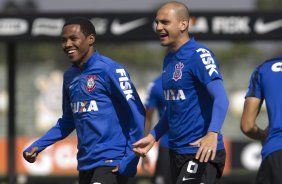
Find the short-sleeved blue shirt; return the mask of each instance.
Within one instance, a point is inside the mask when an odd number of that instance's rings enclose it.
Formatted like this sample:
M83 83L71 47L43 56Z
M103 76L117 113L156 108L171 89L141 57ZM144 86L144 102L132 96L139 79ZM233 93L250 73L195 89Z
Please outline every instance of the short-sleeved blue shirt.
M255 97L260 99L265 100L267 110L268 114L269 126L269 133L264 143L262 150L262 158L264 159L273 152L278 150L282 150L282 56L266 61L255 69L252 74L248 91L245 97Z

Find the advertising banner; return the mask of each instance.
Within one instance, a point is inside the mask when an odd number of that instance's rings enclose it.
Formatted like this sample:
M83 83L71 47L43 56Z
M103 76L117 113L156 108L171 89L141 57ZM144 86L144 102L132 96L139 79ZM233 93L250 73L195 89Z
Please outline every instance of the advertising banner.
M27 41L36 40L45 41L59 40L62 27L66 20L71 17L78 16L82 16L88 18L94 23L98 37L97 36L98 41L143 41L158 40L157 36L155 32L155 13L143 13L139 12L125 13L101 13L97 14L93 13L59 14L17 14L13 15L7 14L0 14L0 41L18 41L23 40ZM191 12L190 19L190 34L200 40L230 40L234 41L257 40L277 40L282 39L282 12L243 12L237 11L235 12Z

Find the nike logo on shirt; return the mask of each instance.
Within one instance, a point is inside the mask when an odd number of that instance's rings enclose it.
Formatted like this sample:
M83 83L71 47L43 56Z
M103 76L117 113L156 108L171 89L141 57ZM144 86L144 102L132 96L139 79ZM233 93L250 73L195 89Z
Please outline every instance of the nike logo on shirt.
M111 30L112 34L117 35L121 35L132 30L145 24L148 22L147 18L139 18L141 19L137 19L129 22L123 23L121 24L119 20L120 19L114 19L111 26Z
M264 19L259 19L255 22L254 26L254 30L259 34L264 34L270 32L279 28L282 27L282 19L269 22L266 23L262 20Z

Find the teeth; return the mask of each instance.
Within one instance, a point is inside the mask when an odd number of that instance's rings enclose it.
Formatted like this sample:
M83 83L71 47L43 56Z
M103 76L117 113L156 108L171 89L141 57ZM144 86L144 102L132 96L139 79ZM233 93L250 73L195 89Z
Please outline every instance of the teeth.
M70 50L69 52L68 50L68 54L71 54L75 52L74 50Z

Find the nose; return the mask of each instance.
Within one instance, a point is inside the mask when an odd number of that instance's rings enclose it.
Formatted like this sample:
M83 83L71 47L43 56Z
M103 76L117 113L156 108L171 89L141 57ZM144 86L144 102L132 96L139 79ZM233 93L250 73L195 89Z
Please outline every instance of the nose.
M161 31L163 28L161 24L159 23L155 23L155 28L157 32L161 32Z
M61 43L62 48L67 48L71 47L71 40L69 39L63 39Z
M67 39L65 43L65 47L71 47L72 45L72 43L70 39Z

